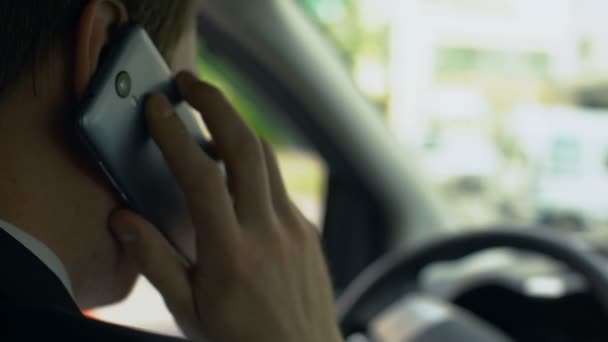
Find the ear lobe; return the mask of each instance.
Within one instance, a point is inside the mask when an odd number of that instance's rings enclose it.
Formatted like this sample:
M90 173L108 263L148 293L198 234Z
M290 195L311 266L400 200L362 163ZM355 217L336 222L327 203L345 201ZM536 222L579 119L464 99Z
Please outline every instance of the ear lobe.
M115 30L128 22L128 13L123 3L119 0L90 0L81 14L77 29L74 52L74 85L77 98L81 98L84 94L100 63L102 53L109 43Z

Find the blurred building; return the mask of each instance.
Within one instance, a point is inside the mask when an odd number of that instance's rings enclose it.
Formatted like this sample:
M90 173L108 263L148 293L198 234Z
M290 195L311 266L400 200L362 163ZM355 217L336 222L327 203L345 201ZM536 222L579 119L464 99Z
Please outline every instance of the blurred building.
M583 106L608 107L608 21L604 19L608 9L607 0L302 0L310 7L341 48L352 69L354 80L365 94L387 111L389 125L399 140L410 146L419 147L421 161L427 165L427 177L444 195L456 212L465 214L459 223L481 224L504 220L508 217L529 218L548 208L564 211L565 205L555 205L564 198L549 195L563 191L561 178L556 181L546 173L539 173L537 166L548 153L540 154L533 151L534 145L524 143L521 132L525 127L511 125L514 120L529 125L533 116L549 121L557 108ZM515 109L531 103L541 114L529 113L522 119L513 117ZM571 120L589 121L583 110L573 109ZM564 135L551 126L547 134L562 139ZM579 177L573 183L598 181ZM541 134L537 124L530 135ZM597 151L585 142L585 149Z
M599 79L608 74L608 22L604 19L608 10L608 3L604 0L299 0L321 23L341 49L346 60L352 67L355 80L365 94L382 104L386 104L391 114L391 122L403 136L411 138L417 134L417 125L411 124L421 112L420 106L437 83L449 81L479 87L484 85L480 80L496 78L504 85L514 79L512 88L518 88L517 80L528 83L542 81L565 85ZM519 94L504 94L506 102L522 102ZM528 100L540 97L531 91Z
M606 37L608 26L602 15L608 7L608 3L601 0L397 0L392 3L392 26L390 63L391 87L390 106L393 124L398 135L406 139L415 139L423 125L423 101L438 83L454 82L473 87L491 87L491 78L498 79L506 89L510 81L517 90L519 83L529 84L538 81L562 83L570 82L586 74L608 73L608 41ZM527 89L528 94L507 94L510 102L539 100L539 89Z
M603 0L395 0L391 3L390 34L388 105L391 125L398 138L405 143L426 148L423 154L429 163L431 181L441 186L451 183L469 185L458 189L478 188L474 201L465 191L445 194L458 213L475 212L462 220L479 223L506 220L506 216L529 218L536 207L532 202L540 198L529 193L536 180L527 157L535 157L516 141L517 135L508 124L513 108L523 103L551 105L573 103L564 90L574 85L587 85L608 74L608 25L602 14L608 9L608 3ZM579 96L579 100L605 98L603 90L594 84ZM429 135L437 142L429 144ZM448 89L452 96L445 96Z

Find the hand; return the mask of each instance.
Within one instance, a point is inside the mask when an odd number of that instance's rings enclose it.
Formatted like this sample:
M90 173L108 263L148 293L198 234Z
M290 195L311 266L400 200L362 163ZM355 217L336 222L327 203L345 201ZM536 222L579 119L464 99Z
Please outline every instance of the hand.
M215 148L227 167L228 183L214 161L207 156L191 136L165 97L158 94L151 96L147 106L147 117L150 130L186 196L195 227L198 259L195 265L187 266L179 255L149 222L129 211L119 211L111 217L111 226L127 254L135 260L141 271L163 296L167 306L186 335L193 339L207 338L215 342L342 342L336 321L329 277L317 233L313 225L307 221L291 202L284 187L274 153L269 145L260 141L241 119L219 91L183 72L175 80L185 100L201 113L214 139Z

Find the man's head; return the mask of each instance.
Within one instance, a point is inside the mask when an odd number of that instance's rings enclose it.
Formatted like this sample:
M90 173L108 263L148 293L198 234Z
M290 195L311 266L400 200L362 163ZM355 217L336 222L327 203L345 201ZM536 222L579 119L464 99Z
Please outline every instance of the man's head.
M134 20L145 28L174 71L196 68L196 43L194 27L196 9L194 0L56 0L50 1L20 0L0 2L0 13L5 29L0 31L0 154L3 166L0 170L0 218L8 220L40 239L56 252L66 265L72 279L75 294L80 305L86 307L112 302L125 296L132 286L136 273L132 264L123 257L107 228L107 218L120 203L111 187L96 168L74 134L74 110L100 63L102 53L109 44L115 30L130 20Z
M0 31L0 95L4 94L11 84L26 73L33 73L31 82L35 83L36 72L44 72L41 68L47 58L62 49L74 48L78 34L77 29L86 8L92 2L88 0L68 0L40 1L27 0L23 1L7 1L0 3L0 12L5 29ZM160 0L151 1L141 0L120 0L124 7L128 16L143 26L168 61L172 59L179 40L187 29L193 11L193 0L184 1Z

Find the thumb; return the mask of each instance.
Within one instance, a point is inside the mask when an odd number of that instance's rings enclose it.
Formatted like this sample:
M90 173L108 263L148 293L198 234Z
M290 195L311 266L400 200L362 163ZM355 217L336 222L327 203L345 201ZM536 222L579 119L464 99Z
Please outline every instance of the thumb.
M187 268L183 259L155 227L142 217L128 210L119 210L111 215L109 223L112 231L123 248L125 254L133 259L138 266L139 270L162 295L168 308L175 317L178 323L185 324L195 318L195 313L191 287Z

